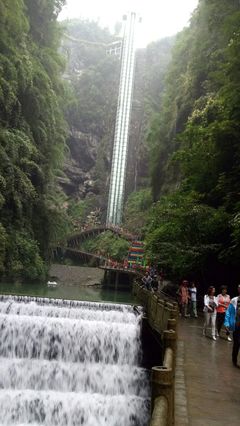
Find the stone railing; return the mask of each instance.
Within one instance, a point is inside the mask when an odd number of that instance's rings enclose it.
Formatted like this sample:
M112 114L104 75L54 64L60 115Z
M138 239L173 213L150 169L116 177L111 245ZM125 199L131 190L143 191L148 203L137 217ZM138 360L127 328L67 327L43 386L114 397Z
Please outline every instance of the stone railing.
M158 293L154 293L142 287L135 281L133 285L133 293L136 297L140 303L145 309L148 320L149 325L157 332L162 335L164 331L168 329L168 320L173 319L177 320L178 316L178 310L177 303L169 301L165 299Z
M174 392L175 374L176 352L176 331L171 329L164 331L164 341L165 349L163 365L161 366L156 366L152 368L152 379L151 377L152 393L151 399L152 403L152 416L150 426L170 426L174 425ZM173 320L177 324L175 319L169 321L169 327L173 327Z
M163 365L152 367L152 371L151 386L152 384L151 407L152 414L150 426L170 426L174 425L174 385L177 342L177 328L178 308L176 303L161 299L161 294L151 292L140 286L135 281L133 288L133 292L141 304L145 309L149 325L161 336L163 344L164 355L163 360Z

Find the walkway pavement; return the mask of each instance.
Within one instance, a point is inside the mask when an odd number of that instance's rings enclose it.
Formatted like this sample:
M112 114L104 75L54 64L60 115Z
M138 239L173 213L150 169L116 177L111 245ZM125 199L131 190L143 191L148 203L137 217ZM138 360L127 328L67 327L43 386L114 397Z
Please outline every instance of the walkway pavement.
M203 318L198 319L179 319L178 335L179 335L176 373L175 422L175 426L240 426L240 370L231 365L231 358L232 344L223 338L218 338L216 342L207 337L202 337L202 328Z

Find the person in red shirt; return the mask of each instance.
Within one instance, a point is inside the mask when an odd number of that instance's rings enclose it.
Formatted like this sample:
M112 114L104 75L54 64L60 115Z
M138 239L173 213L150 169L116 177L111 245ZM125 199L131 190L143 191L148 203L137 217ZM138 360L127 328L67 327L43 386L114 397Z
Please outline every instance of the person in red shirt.
M217 311L217 336L219 336L223 323L224 325L225 315L226 311L230 303L230 297L227 293L227 286L223 285L222 287L221 285L221 292L217 297L218 302ZM227 334L228 338L227 336L228 341L230 341L232 340L228 332Z
M188 282L187 280L183 280L178 291L179 301L181 315L185 317L189 317L190 316L188 313L188 306L190 295L189 297L188 286Z

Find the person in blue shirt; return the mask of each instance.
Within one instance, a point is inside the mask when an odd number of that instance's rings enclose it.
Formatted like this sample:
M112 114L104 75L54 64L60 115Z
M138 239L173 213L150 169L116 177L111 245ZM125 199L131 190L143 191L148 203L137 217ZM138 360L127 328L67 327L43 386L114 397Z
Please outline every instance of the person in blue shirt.
M237 363L237 359L240 347L240 283L238 286L238 296L233 298L230 303L225 315L224 326L225 326L227 331L232 330L233 332L233 340L232 359L233 365L239 368L240 368L240 367Z

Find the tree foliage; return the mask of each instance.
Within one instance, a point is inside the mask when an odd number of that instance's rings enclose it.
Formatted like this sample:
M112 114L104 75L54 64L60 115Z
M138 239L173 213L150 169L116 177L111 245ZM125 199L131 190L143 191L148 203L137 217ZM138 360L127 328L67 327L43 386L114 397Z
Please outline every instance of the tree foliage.
M54 181L55 175L63 157L66 133L66 126L63 116L63 99L65 90L60 78L64 63L57 52L60 34L57 16L64 2L59 0L6 0L0 0L0 220L1 226L0 249L0 268L2 273L13 278L24 278L33 279L42 278L46 271L44 264L47 255L51 231L50 226L48 200L50 183Z
M96 253L103 256L122 262L125 257L127 256L129 248L129 242L119 236L114 234L110 231L107 231L94 238L87 240L82 246L87 252Z
M194 271L196 275L200 276L206 264L209 260L221 255L221 253L224 248L224 242L226 235L226 229L229 225L229 218L227 214L224 210L217 210L202 203L199 197L196 193L183 193L177 192L170 195L162 197L160 201L155 204L149 219L149 225L146 234L146 253L149 258L153 260L157 260L162 266L176 278L185 274L190 274Z
M152 204L152 195L150 189L144 189L139 191L131 193L127 200L124 210L124 225L128 230L134 234L142 235L144 233L144 229L147 222L149 212L151 208Z
M167 74L165 92L161 113L156 118L149 133L149 141L151 148L152 187L155 200L159 200L155 208L161 218L161 224L153 212L153 225L149 226L148 247L149 253L165 257L164 261L172 272L181 274L198 272L200 267L205 274L209 272L209 261L212 257L211 253L215 252L214 268L217 276L217 269L225 271L220 279L230 275L230 269L238 270L239 256L239 244L238 221L239 210L240 154L239 148L240 132L240 81L239 77L240 63L239 47L240 39L239 27L240 17L239 1L234 0L201 0L193 16L189 27L183 30L177 37L172 60ZM171 216L166 212L165 220L162 214L167 202L170 206L173 200ZM202 234L199 242L193 240L199 236L199 228L202 224L206 232ZM182 208L184 215L184 228L179 227L182 220L179 215ZM187 201L195 194L195 200L192 204ZM186 230L185 236L179 229ZM162 244L168 245L164 251ZM192 223L192 217L196 223Z

